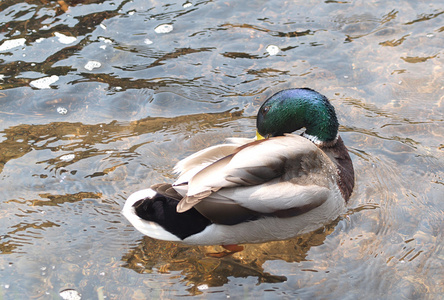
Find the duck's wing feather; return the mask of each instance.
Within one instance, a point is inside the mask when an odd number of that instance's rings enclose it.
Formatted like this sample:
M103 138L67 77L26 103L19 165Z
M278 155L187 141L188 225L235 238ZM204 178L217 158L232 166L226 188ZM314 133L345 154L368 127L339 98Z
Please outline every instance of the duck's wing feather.
M327 200L330 190L327 188L315 185L307 186L298 186L287 183L281 184L270 184L270 188L263 190L257 186L222 189L199 202L194 207L203 215L214 223L228 225L232 225L247 221L270 216L284 218L296 216L307 212L323 204ZM236 201L231 200L236 199Z
M239 143L231 143L229 144L223 144L210 147L197 152L185 158L177 163L174 168L174 173L179 173L179 177L174 184L175 185L186 183L198 172L209 165L222 158L231 154L239 147Z
M230 138L226 138L226 141L231 144L235 144L239 146L246 145L244 144L250 143L256 141L256 138L248 138L232 137L228 137Z
M152 185L151 186L150 188L157 193L167 197L169 197L175 200L180 201L183 197L173 188L171 184L167 183L161 183Z
M203 200L222 199L233 202L245 208L262 213L269 213L315 207L321 205L327 198L329 193L325 170L326 164L332 164L325 154L310 141L302 137L294 135L285 135L287 136L258 141L239 147L235 153L223 158L199 171L189 181L187 195L182 199L177 208L178 212L186 211Z

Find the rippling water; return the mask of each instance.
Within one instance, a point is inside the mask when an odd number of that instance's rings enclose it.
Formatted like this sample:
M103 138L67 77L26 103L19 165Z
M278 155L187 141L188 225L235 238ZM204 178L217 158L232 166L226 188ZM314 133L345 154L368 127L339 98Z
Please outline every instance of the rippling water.
M199 295L205 298L268 298L395 299L440 298L444 293L444 142L443 6L440 1L262 1L69 1L10 0L0 2L0 188L3 196L0 202L0 299L59 299L61 290L73 289L85 299L144 299ZM254 133L256 111L263 100L281 88L312 87L330 98L338 113L341 134L351 153L356 173L356 187L347 213L325 228L290 240L246 246L244 251L222 259L208 258L207 253L221 251L219 247L192 247L143 237L119 213L128 194L157 182L175 180L171 169L180 158L231 136L251 137Z

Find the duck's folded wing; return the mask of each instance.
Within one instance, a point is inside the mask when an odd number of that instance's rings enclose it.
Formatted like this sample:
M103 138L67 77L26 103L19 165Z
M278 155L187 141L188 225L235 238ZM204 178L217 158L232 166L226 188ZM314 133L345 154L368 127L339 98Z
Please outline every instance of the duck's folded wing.
M307 212L323 204L328 198L329 192L328 188L316 185L304 186L293 185L290 183L278 183L268 185L263 187L255 186L244 188L234 188L222 189L218 192L214 193L209 197L198 203L194 207L203 215L214 223L228 225L233 225L250 220L254 220L259 218L272 216L282 218L293 217Z
M283 208L284 210L310 205L318 206L324 202L328 194L328 190L324 186L319 187L311 182L308 175L314 171L318 172L324 162L322 160L326 158L315 145L306 139L298 136L285 136L251 143L239 148L238 152L219 160L203 169L190 179L187 194L178 205L179 212L188 210L205 198L215 198L219 195L255 211L267 213Z
M328 187L313 184L309 185L300 185L296 183L288 182L281 182L277 179L262 185L240 188L233 188L220 190L215 197L222 197L230 200L239 205L252 211L264 214L274 214L281 217L297 215L317 207L324 203L328 198L330 191Z

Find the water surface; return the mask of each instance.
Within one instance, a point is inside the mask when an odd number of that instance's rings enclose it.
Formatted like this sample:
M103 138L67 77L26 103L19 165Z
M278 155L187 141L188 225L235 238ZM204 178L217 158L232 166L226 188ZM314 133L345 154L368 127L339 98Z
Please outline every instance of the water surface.
M0 299L60 299L60 291L72 289L81 294L83 299L169 299L180 296L198 295L210 299L243 298L415 299L420 298L439 299L444 293L444 201L444 83L443 56L444 8L440 1L400 1L388 3L379 1L141 1L27 1L13 0L0 3L0 244ZM142 237L119 212L129 194L157 182L174 182L172 168L177 161L194 152L231 136L250 137L254 135L256 113L261 103L276 91L291 87L310 87L326 95L336 108L341 125L340 133L350 151L356 172L356 186L346 213L323 229L289 240L246 246L244 251L222 259L208 258L207 253L221 251L219 247L188 246Z

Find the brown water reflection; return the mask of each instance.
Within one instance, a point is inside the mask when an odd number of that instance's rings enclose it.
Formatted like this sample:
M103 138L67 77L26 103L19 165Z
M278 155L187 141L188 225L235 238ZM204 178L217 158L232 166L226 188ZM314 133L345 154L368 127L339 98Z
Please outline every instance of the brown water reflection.
M211 257L207 254L223 252L223 248L219 246L209 246L191 247L179 244L153 240L145 237L140 245L122 258L127 262L124 266L132 269L140 273L150 273L154 272L167 273L178 271L183 275L183 281L191 294L202 294L201 290L210 287L221 286L229 282L229 277L257 277L257 283L277 283L287 281L287 277L268 273L264 271L263 264L268 261L281 260L292 263L303 261L311 247L322 245L327 235L332 233L337 222L335 222L329 226L308 234L302 235L292 240L271 242L258 245L246 245L244 250L221 259Z
M124 139L149 133L166 131L183 131L191 133L195 131L195 123L207 123L208 125L225 120L235 120L241 116L242 112L238 111L233 113L190 115L173 118L149 118L126 124L122 124L115 121L108 124L103 124L87 125L80 123L70 123L62 122L52 123L45 125L28 125L24 124L3 130L3 138L0 143L0 147L5 150L0 153L0 173L3 166L10 160L19 158L31 151L50 150L54 152L61 151L72 151L75 157L67 162L59 157L44 161L36 162L50 165L53 168L63 168L80 160L97 155L103 155L105 151L99 151L93 146L99 144L108 144L124 140ZM143 145L144 144L133 145L127 150L132 153L139 147Z
M129 299L174 298L191 295L214 299L238 298L439 299L444 292L443 212L444 178L444 70L442 66L443 10L440 1L402 1L390 3L377 1L322 1L318 3L303 1L141 1L17 1L0 1L0 237L0 299L57 299L61 290L71 288L82 294L82 299ZM356 185L347 213L325 228L290 240L246 246L246 250L221 259L207 257L208 253L222 251L219 247L192 247L142 237L119 212L127 196L154 183L174 180L172 169L177 161L198 150L223 141L230 136L251 137L254 133L256 111L263 100L281 88L309 86L328 96L338 112L341 135L350 151L356 172ZM59 79L46 89L31 87L29 82L55 75ZM156 33L155 27L169 23L174 29L168 33ZM84 67L91 61L99 62L101 66L90 70ZM267 50L270 45L278 48L276 54ZM14 48L6 42L18 42Z
M0 244L1 253L11 253L20 246L20 242L12 242L14 236L21 232L26 232L30 229L36 229L40 230L50 226L60 226L56 223L40 219L35 222L22 222L23 218L27 218L27 214L37 213L40 207L47 209L47 206L62 206L67 203L72 203L95 199L107 202L105 194L94 188L89 192L83 189L91 189L91 186L79 186L83 180L111 176L113 172L120 173L115 179L122 180L122 176L127 176L126 167L133 158L139 157L138 148L154 142L153 140L140 140L140 136L155 133L161 136L183 131L190 133L203 130L202 128L213 127L218 123L222 123L239 119L242 111L181 116L173 118L148 118L132 122L120 123L114 121L108 124L101 124L89 125L78 123L57 122L44 125L20 125L4 129L0 144L0 175L8 162L22 160L28 153L51 152L55 155L43 155L36 159L28 180L22 182L26 186L31 185L31 189L37 192L38 198L28 198L30 194L25 191L26 197L9 198L14 194L18 195L17 191L3 191L6 198L4 203L14 207L18 204L23 213L10 218L16 219L18 223L9 225L10 230L6 231L4 237L9 237ZM48 194L48 185L53 185L58 182L62 187L74 185L72 190L82 190L76 192L63 194L59 189ZM20 178L23 169L8 169L6 177ZM167 156L168 154L156 148L153 151L154 159ZM98 159L86 169L83 162L92 158ZM196 138L193 143L197 148L200 142ZM181 144L177 144L178 149L182 150ZM8 216L8 212L4 212L4 217ZM148 169L152 166L143 165ZM118 204L115 208L120 209Z

